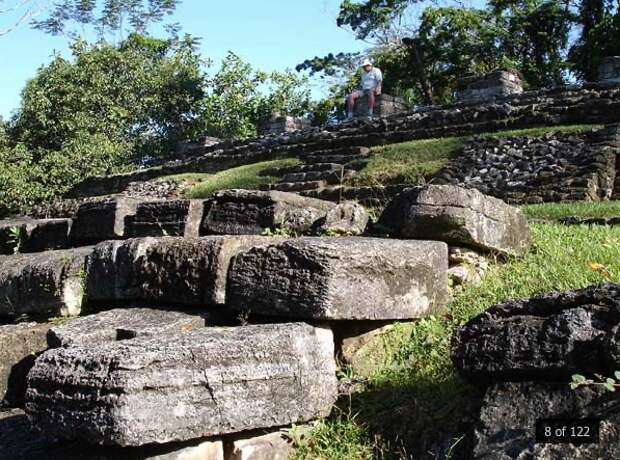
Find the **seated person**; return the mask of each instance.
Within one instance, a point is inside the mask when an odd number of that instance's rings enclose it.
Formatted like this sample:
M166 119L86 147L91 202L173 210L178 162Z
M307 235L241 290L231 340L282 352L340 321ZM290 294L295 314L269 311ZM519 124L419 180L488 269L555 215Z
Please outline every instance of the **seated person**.
M360 97L366 94L368 98L368 116L372 118L375 104L375 96L381 95L383 75L380 69L374 67L372 63L369 59L365 59L362 65L364 71L361 78L361 86L346 97L347 115L347 119L352 119L354 110L355 100Z

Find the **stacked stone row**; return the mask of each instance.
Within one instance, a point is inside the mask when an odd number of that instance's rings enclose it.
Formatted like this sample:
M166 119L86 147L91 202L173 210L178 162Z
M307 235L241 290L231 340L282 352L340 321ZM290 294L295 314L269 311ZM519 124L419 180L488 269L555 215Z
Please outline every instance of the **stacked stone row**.
M260 458L248 456L259 447L272 459L292 449L277 429L327 416L338 396L337 359L349 325L407 320L441 312L448 300L448 244L473 247L480 251L511 255L523 255L529 243L527 225L521 213L496 199L455 187L431 187L406 190L381 219L399 239L360 237L277 237L260 235L267 229L303 230L333 222L357 222L360 216L336 205L280 192L227 191L203 203L130 203L125 200L83 205L69 226L68 243L88 246L0 256L0 316L6 324L24 319L73 318L59 323L21 323L1 326L0 388L9 406L24 407L31 423L48 439L82 443L104 446L91 450L94 457L119 452L117 458ZM192 208L202 210L201 220L191 223ZM206 236L188 236L205 228ZM134 237L137 231L159 235ZM27 430L19 439L34 436ZM32 232L26 227L24 243ZM7 445L18 450L14 439ZM163 236L173 231L180 236Z

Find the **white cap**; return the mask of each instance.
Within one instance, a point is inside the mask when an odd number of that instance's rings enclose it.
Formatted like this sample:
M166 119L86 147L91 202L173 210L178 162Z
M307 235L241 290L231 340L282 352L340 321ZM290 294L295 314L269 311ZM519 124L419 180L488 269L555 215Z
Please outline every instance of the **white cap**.
M373 65L371 61L369 60L371 59L365 58L361 65L363 67L367 66L368 65L372 66Z

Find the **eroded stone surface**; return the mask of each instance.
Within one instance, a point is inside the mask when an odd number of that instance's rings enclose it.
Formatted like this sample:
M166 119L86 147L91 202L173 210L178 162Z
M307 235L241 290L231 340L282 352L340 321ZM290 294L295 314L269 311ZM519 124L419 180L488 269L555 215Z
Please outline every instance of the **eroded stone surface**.
M0 411L0 460L38 460L42 459L51 460L223 460L223 445L220 440L204 439L194 440L182 443L170 443L162 445L152 445L140 447L133 447L97 446L83 442L59 440L41 433L32 427L26 415L20 410Z
M198 237L200 224L202 218L203 200L166 200L141 203L137 206L135 215L127 216L126 227L126 233L128 237L165 236L175 236Z
M312 198L303 197L293 193L270 191L226 190L215 194L212 198L205 202L205 210L201 230L202 234L262 234L265 230L282 228L297 233L303 233L310 229L317 220L325 216L327 212L335 207L334 203Z
M476 190L449 185L430 185L423 187L416 187L405 191L392 200L380 218L381 224L393 230L395 235L403 238L433 239L447 242L451 244L469 246L502 254L519 256L526 253L530 244L530 236L528 224L520 209L510 206L498 199L483 194Z
M29 375L26 399L26 410L31 421L45 433L68 439L82 439L98 444L130 446L177 441L290 424L328 415L336 398L337 386L335 371L333 336L329 329L317 328L301 323L285 323L231 328L208 328L162 337L146 337L102 344L96 347L74 347L51 349L39 357Z
M227 299L228 307L261 315L319 319L397 319L421 317L439 311L447 299L447 247L443 242L413 241L347 237L343 238L310 237L290 240L267 247L257 247L240 254L234 258L228 276Z
M47 318L57 316L71 316L80 314L84 296L85 264L86 256L92 252L92 246L82 248L29 254L19 254L0 257L0 318L15 318L23 315L35 317Z
M479 423L475 432L476 443L472 458L490 460L529 459L551 460L562 459L597 459L618 458L620 454L620 411L617 406L617 398L615 394L606 392L599 387L582 387L575 390L571 389L568 384L557 384L524 382L520 383L500 383L488 388L481 410ZM602 419L600 427L600 439L598 443L584 445L537 443L535 433L536 421L544 418L595 418Z
M200 238L180 238L170 237L131 239L123 241L107 241L96 246L92 256L88 258L88 281L87 285L89 300L96 303L134 300L144 300L166 305L210 306L224 304L226 277L231 258L239 252L257 245L270 243L279 239L257 236L212 236Z
M74 218L71 230L70 238L73 243L78 245L91 244L106 240L122 238L127 236L125 231L126 217L134 215L140 201L129 197L116 197L100 201L88 202L80 205Z
M21 323L22 324L0 326L0 398L7 406L16 407L22 405L26 386L26 375L34 363L37 354L47 349L46 334L50 326L49 324Z
M125 340L143 336L158 336L193 330L205 326L205 319L199 316L186 314L181 312L158 310L146 308L131 308L127 309L115 309L75 319L53 327L49 331L47 336L50 347L63 347L85 345L94 345L110 341Z
M369 221L369 215L365 208L359 204L354 202L344 202L339 204L329 212L315 224L314 232L317 234L333 234L357 236L363 234Z
M572 374L610 373L620 368L620 284L608 284L575 291L547 294L527 300L514 300L493 306L456 331L453 337L452 357L456 367L462 375L473 381L570 379Z
M225 460L285 460L289 459L294 449L293 441L287 433L282 431L275 431L277 432L248 434L246 437L232 441L226 445L226 456ZM297 431L301 430L305 432L309 431L309 427L297 427Z

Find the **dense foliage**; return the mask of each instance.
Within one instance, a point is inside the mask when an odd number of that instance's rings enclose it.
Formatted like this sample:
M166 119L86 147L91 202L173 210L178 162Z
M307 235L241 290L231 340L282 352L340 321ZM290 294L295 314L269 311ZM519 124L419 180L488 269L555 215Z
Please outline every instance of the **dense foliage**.
M384 71L386 92L407 96L411 101L438 102L450 101L459 77L501 69L518 71L529 86L542 87L565 83L573 75L582 80L595 80L598 65L603 56L620 54L620 14L617 3L609 0L580 0L576 3L563 0L489 0L485 9L467 8L459 3L448 6L432 6L420 9L420 0L344 0L341 4L337 25L353 30L358 38L370 41L373 46L367 52ZM338 75L343 76L362 58L362 54L341 52L307 60L297 68L331 77ZM342 77L340 85L349 85L350 81Z
M0 129L0 207L19 210L39 201L56 196L87 176L107 174L134 167L154 158L164 158L172 152L178 140L195 138L205 133L222 138L243 138L257 135L259 123L273 111L304 115L310 110L310 93L304 78L290 71L266 73L257 71L232 52L224 60L220 70L211 77L207 74L206 64L196 51L196 41L190 37L161 40L132 33L127 39L116 45L103 41L93 45L77 40L71 47L73 56L70 60L57 55L50 64L41 67L34 78L28 82L22 94L22 105L8 124Z

